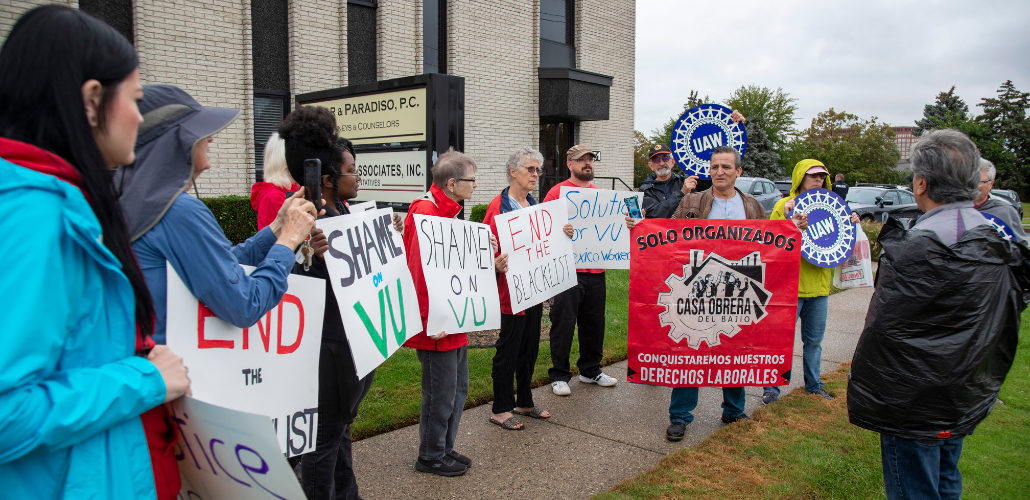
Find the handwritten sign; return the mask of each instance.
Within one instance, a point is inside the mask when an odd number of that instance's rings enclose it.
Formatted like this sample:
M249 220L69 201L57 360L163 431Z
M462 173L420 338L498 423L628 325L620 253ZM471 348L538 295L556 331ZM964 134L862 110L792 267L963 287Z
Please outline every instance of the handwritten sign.
M625 224L625 198L637 197L638 206L642 205L642 193L562 186L559 198L567 202L568 218L574 229L572 240L575 253L575 264L577 269L630 269L630 236Z
M456 219L419 215L415 215L414 219L417 230L420 258L426 282L433 288L429 294L429 312L427 320L427 331L432 333L445 332L449 334L470 332L500 328L500 307L494 267L494 256L490 244L490 229L488 225Z
M291 274L288 278L288 288L279 304L254 325L241 329L217 318L207 306L196 299L169 264L167 303L167 341L169 348L181 356L190 370L193 398L234 410L264 415L274 420L281 450L289 456L315 451L318 401L318 369L325 299L325 280ZM251 266L242 266L248 274L254 270Z
M571 239L562 231L567 219L566 201L560 199L495 216L495 222L502 253L509 254L509 268L505 276L509 289L512 311L517 313L542 302L576 285L575 254Z
M401 235L392 226L392 208L383 208L321 220L318 224L327 236L329 249L325 256L332 286L336 296L359 380L365 376L388 358L408 339L422 331L421 319L414 284L407 266Z
M179 496L181 500L210 500L247 498L303 500L305 497L292 469L277 448L275 434L266 417L250 413L236 411L205 403L189 397L183 397L171 402L171 418L178 431L176 452L182 484Z

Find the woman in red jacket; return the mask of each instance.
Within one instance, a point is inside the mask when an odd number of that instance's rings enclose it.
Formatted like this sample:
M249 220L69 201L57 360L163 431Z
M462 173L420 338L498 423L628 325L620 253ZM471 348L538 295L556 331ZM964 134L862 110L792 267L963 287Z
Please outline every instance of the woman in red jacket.
M264 182L257 182L252 185L251 202L253 208L257 213L257 227L259 231L273 222L286 199L285 193L298 191L299 186L293 179L287 167L285 155L285 142L277 133L273 133L266 144L264 151L263 173Z

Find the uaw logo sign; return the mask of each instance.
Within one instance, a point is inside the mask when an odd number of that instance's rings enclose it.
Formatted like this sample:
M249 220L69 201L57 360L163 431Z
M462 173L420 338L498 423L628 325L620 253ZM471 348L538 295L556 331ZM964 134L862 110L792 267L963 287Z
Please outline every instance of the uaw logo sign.
M794 211L808 215L808 228L802 235L802 256L811 263L820 267L836 267L845 262L852 253L856 239L855 227L850 221L851 211L845 202L836 194L831 191L819 188L805 191L796 198Z
M658 295L658 305L664 306L665 311L658 315L663 326L670 326L669 337L677 343L685 340L689 347L698 349L703 340L710 347L721 344L720 334L730 338L741 330L741 325L751 325L760 322L767 314L767 308L772 295L764 286L765 266L758 251L753 252L738 261L730 261L713 252L704 257L704 250L695 249L690 252L690 260L683 268L683 276L672 274L664 281L670 291Z
M980 212L988 221L1000 234L1005 239L1011 241L1015 241L1015 235L1011 228L1000 218L986 212Z
M743 124L733 122L731 118L732 109L716 104L704 104L687 110L675 124L671 139L672 154L678 165L689 175L696 175L702 179L710 179L709 168L712 151L719 146L732 146L742 157L746 148L746 133Z

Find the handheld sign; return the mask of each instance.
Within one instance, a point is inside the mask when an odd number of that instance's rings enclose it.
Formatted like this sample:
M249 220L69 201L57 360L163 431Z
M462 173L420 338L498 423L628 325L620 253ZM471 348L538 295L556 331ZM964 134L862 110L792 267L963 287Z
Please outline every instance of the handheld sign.
M981 215L983 215L999 233L1004 239L1011 241L1015 241L1015 234L1009 226L1000 218L991 214L981 211Z
M359 203L351 204L349 207L351 213L356 213L363 212L369 210L373 210L377 208L376 202L373 199L368 201Z
M716 220L646 219L633 228L632 260L643 265L634 267L630 275L628 334L629 361L627 378L630 382L680 387L729 387L786 385L783 375L791 369L799 276L800 233L790 221L745 220L739 221Z
M560 199L566 201L569 221L573 225L574 231L572 242L575 253L575 265L577 269L630 269L630 235L625 223L624 210L628 201L638 208L642 201L642 193L562 186L560 190Z
M384 208L320 220L317 225L327 234L329 249L324 255L355 365L357 378L362 378L387 359L408 339L422 331L418 302L412 278L407 266L401 235L392 226L392 209Z
M318 402L318 369L325 299L325 280L292 274L288 278L288 288L280 303L249 328L241 329L221 320L204 304L194 297L169 263L167 269L167 344L190 367L191 389L195 399L234 410L272 417L281 450L289 457L315 451ZM254 267L242 266L249 275Z
M851 222L851 210L839 195L826 189L819 188L805 191L796 197L794 211L808 215L808 228L803 234L802 255L808 262L820 267L836 267L847 261L853 250L856 239L856 228Z
M490 229L488 225L456 219L415 214L414 219L422 268L429 293L429 310L427 320L427 332L434 334L441 332L452 334L500 328L500 306L494 266L494 253L490 244Z
M538 304L576 285L575 256L571 239L562 231L567 219L566 202L560 199L494 216L501 252L509 255L509 268L505 276L509 288L512 312L517 313Z
M685 112L674 125L670 145L674 159L687 175L696 175L702 179L710 179L709 168L712 151L719 146L732 146L742 157L746 149L746 132L742 123L736 123L731 119L732 109L716 104L702 104Z
M171 402L171 419L178 432L178 439L175 451L182 483L178 498L211 500L244 498L253 499L276 499L303 500L305 497L295 474L287 461L277 449L275 434L266 417L249 413L231 410L199 401L189 397L183 397Z

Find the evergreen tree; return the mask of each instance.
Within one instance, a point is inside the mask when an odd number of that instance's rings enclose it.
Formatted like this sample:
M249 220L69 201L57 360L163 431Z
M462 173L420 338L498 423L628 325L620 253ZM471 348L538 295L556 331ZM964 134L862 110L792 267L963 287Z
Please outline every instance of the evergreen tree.
M742 160L743 175L748 176L769 178L774 180L783 176L780 160L780 155L774 142L767 131L765 115L760 114L747 117L745 124L747 136L747 147Z
M949 91L939 93L934 104L928 104L924 106L923 118L914 122L916 126L913 131L913 135L920 136L924 130L930 130L938 128L943 123L955 120L965 120L969 118L969 110L967 104L958 96L954 92L956 86L952 86Z
M732 96L724 101L725 105L742 113L750 122L753 116L763 116L763 127L768 138L777 148L785 144L794 130L797 99L792 97L781 88L774 90L753 84L748 86L743 86L733 92ZM750 146L752 128L748 127L748 138Z

